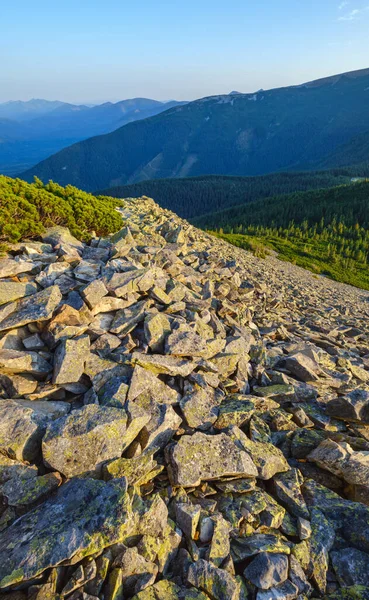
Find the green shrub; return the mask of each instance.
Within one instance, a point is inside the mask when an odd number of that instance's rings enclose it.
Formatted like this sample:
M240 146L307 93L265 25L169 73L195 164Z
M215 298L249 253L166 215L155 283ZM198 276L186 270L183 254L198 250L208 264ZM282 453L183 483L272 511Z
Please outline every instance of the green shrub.
M94 196L69 185L64 188L51 181L45 185L36 177L34 183L30 184L18 179L0 176L0 241L15 242L25 238L34 238L38 236L48 227L56 225L68 227L73 235L80 239L87 240L93 230L100 236L115 232L122 226L122 219L115 207L122 206L122 202L114 198L101 196Z

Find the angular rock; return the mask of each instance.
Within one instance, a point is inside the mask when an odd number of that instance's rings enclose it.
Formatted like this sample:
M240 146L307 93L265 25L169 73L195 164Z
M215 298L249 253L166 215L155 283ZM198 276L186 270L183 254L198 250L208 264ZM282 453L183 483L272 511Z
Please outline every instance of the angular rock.
M271 479L275 474L287 471L289 470L289 466L281 451L271 443L252 442L238 427L234 426L230 428L229 433L236 444L250 456L257 469L259 478L265 480Z
M178 485L184 487L190 487L200 485L201 481L215 480L227 476L256 477L257 469L247 453L239 449L226 434L222 433L214 436L206 435L198 432L191 436L182 436L179 441L168 449L168 458L170 465L170 476L173 485Z
M107 546L123 541L132 529L132 521L130 503L124 483L120 482L116 485L90 479L74 479L60 487L57 494L13 523L2 533L0 543L0 589L32 579L51 567L55 567L63 561L73 559L74 564L83 558L100 552ZM14 544L14 540L23 540L23 544ZM103 513L100 507L104 507Z
M264 591L258 591L256 596L256 600L293 600L297 598L298 594L298 587L288 580L283 583L277 586Z
M36 284L30 282L24 283L20 283L12 281L6 280L0 280L0 305L15 301L27 296L34 294L39 290Z
M81 292L82 297L88 305L91 310L99 303L102 298L108 294L108 291L102 280L97 280L93 281L83 288Z
M3 349L0 352L0 370L5 374L29 373L36 375L47 375L51 370L51 365L36 352L27 352Z
M144 325L144 329L146 341L152 352L159 352L163 349L164 343L167 337L171 332L171 327L170 322L167 316L163 313L158 313L149 315L145 318Z
M143 368L136 364L128 391L128 400L134 401L138 396L144 392L149 391L150 393L157 403L162 404L170 404L177 403L180 398L180 394L170 387L165 384L150 371Z
M349 393L345 396L338 396L327 403L327 413L332 416L337 418L349 420L357 420L369 423L369 391L358 389Z
M21 461L31 461L36 458L41 449L41 441L46 429L48 422L63 416L69 412L70 408L69 404L62 402L56 402L40 401L30 402L19 400L2 400L0 403L0 451L11 457Z
M296 354L283 358L277 365L286 369L297 379L303 382L317 381L319 378L320 369L318 364L310 357L302 353L296 353Z
M167 337L165 347L166 345L166 353L175 356L183 356L200 357L206 355L206 341L187 326L182 326Z
M256 556L246 568L244 572L244 577L260 589L267 590L282 583L287 580L288 576L289 563L287 555L281 554L277 554L263 552Z
M188 582L206 593L213 600L240 600L240 583L231 575L227 572L214 566L212 563L201 559L190 565L188 573Z
M146 310L149 306L149 301L141 301L127 308L120 311L116 314L112 323L110 327L110 332L116 334L125 335L131 332L136 326L140 322L144 320L146 312Z
M341 550L332 551L330 555L335 574L339 583L342 587L346 587L358 585L369 585L369 554L363 552L354 548L345 548Z
M68 339L61 342L57 348L55 354L53 378L53 383L60 385L71 383L78 382L84 371L85 364L90 352L90 341L89 336L85 335L80 337L72 339Z
M68 478L84 474L99 474L104 462L121 456L124 450L135 438L148 419L145 415L132 421L129 427L127 414L123 410L107 407L101 407L94 405L88 405L79 410L72 411L70 415L59 419L49 425L42 443L43 458L46 465L57 470Z
M209 429L217 420L219 412L219 405L221 404L223 397L223 393L217 389L215 390L209 386L205 388L197 386L191 386L191 389L180 399L180 406L189 427L204 430Z
M34 294L29 298L25 298L19 301L11 314L0 321L0 331L3 331L35 322L42 322L51 318L55 310L59 305L62 299L62 294L57 286L52 286L42 291Z
M273 480L274 482L276 496L288 509L294 516L309 520L310 515L301 491L300 484L301 486L301 476L296 469L292 469L286 472L276 475Z
M157 375L162 374L174 376L178 375L182 377L188 377L193 372L197 365L194 361L172 356L152 355L147 355L136 352L132 352L132 362Z
M5 499L8 506L23 507L28 507L35 503L46 499L48 495L61 485L62 481L62 477L57 473L49 473L40 477L36 477L19 479L11 479L0 487L0 495Z
M20 261L13 259L0 259L0 278L11 277L24 273L34 270L34 263L31 261Z

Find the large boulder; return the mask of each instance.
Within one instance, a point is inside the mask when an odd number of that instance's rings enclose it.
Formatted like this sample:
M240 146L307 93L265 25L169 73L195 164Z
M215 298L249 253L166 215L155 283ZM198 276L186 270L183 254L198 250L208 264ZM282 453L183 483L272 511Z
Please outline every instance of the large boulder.
M170 475L173 485L188 487L200 485L201 481L215 480L228 476L253 477L257 476L257 470L253 462L246 452L239 449L230 438L224 433L216 435L208 435L198 432L192 436L186 435L181 437L179 441L170 447L167 454L170 465Z
M72 559L74 563L90 555L99 553L107 546L123 541L132 528L132 518L129 498L127 494L124 480L118 480L116 484L88 479L75 479L62 486L56 495L15 522L2 533L0 540L0 589L4 588L36 577L51 567L55 567L64 561ZM21 539L23 543L13 543Z
M102 466L106 461L120 457L127 446L132 442L148 419L145 415L133 419L128 427L128 417L125 411L117 408L107 407L102 407L92 404L74 411L66 417L57 420L49 425L42 443L42 451L45 464L49 467L57 470L68 478L84 474L100 474Z
M0 400L0 451L15 459L22 461L31 461L35 459L41 450L41 441L46 429L48 423L54 419L57 419L68 413L70 409L70 405L64 402L9 400Z
M29 298L25 298L14 305L14 311L0 322L0 331L3 331L35 322L42 322L51 318L55 310L59 305L62 299L62 295L58 286L51 286L40 292L34 294Z

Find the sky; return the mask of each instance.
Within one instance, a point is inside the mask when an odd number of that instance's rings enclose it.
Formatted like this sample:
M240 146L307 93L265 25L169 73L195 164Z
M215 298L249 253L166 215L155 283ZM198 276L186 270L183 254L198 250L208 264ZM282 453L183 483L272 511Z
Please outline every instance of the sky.
M129 0L65 0L58 2L47 0L0 0L1 27L0 46L0 102L36 98L55 99L75 103L97 103L135 97L148 97L160 100L189 100L236 90L245 93L258 90L297 84L334 74L369 67L369 0Z

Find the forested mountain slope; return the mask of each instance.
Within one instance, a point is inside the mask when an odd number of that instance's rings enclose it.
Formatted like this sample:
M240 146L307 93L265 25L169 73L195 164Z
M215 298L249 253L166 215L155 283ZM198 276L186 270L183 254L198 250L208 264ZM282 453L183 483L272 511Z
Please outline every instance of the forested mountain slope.
M340 184L349 183L354 176L369 174L369 168L360 167L356 168L345 168L327 171L278 173L254 177L208 176L151 180L129 185L109 188L100 193L118 198L148 196L154 198L159 205L174 211L184 218L194 218L204 214L211 213L233 206L244 204L254 200L299 191L332 187Z
M369 68L302 85L248 94L209 97L172 109L152 118L129 124L107 135L95 137L67 148L23 174L28 181L35 175L44 180L52 179L62 184L71 183L87 190L102 189L150 179L216 174L241 176L257 175L279 171L313 169L341 148L345 148L350 141L369 130L368 100L369 96ZM355 155L352 161L348 155L347 164L357 161Z

